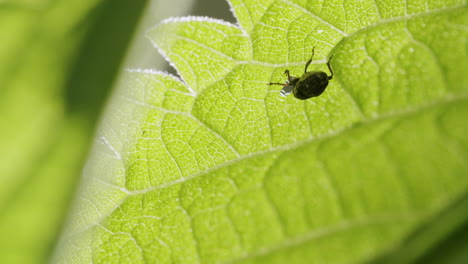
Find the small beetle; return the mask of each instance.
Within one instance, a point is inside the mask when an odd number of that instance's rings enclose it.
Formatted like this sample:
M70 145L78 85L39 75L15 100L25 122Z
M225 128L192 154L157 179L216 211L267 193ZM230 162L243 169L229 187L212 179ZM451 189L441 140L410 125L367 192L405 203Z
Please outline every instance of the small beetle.
M287 80L285 84L281 83L268 83L268 85L279 85L284 86L280 93L282 96L286 96L293 92L294 96L299 99L304 100L312 97L316 97L322 94L326 88L328 84L329 80L333 79L333 72L330 65L330 61L333 55L328 59L327 65L331 73L331 76L328 76L325 72L319 71L315 71L307 72L308 67L312 61L314 54L314 49L313 47L311 58L306 62L304 74L299 78L290 75L288 69L284 72L287 76Z

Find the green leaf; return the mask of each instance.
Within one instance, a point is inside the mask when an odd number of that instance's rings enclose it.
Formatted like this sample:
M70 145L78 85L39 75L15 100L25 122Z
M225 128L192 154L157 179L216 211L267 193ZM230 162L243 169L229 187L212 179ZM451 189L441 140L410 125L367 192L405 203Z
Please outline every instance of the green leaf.
M81 17L95 7L97 1L65 1L55 1L52 9L45 1L3 1L0 5L0 185L0 263L44 263L61 226L75 181L79 175L77 171L84 156L90 125L77 116L67 115L65 111L66 104L61 95L66 77L78 46L82 40L84 27L78 27ZM63 19L63 13L67 13L67 18ZM74 27L76 32L69 34Z
M234 0L230 3L240 24L236 25L213 19L193 17L168 19L148 31L149 38L176 68L182 79L152 70L129 69L121 79L98 135L98 139L84 173L84 180L69 224L65 231L55 257L59 263L101 262L130 263L347 263L365 262L394 248L425 222L466 194L468 185L468 125L465 118L468 113L467 53L468 13L465 1L336 1L274 1ZM328 71L325 62L332 55L331 65L335 74L324 94L319 97L301 101L292 96L281 98L278 86L267 86L267 82L285 82L283 72L288 68L294 76L300 76L313 48L317 51L309 70Z

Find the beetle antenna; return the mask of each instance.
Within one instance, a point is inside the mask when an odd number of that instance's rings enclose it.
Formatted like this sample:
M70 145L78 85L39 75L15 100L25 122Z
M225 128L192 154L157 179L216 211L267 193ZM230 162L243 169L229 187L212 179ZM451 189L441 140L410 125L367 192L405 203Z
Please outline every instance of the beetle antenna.
M267 83L267 85L275 85L288 86L289 84L278 83L274 83L270 82L271 83Z
M307 72L308 65L309 66L312 61L314 55L314 51L315 47L313 47L312 50L312 54L310 59L306 62L304 74L305 73Z
M330 81L333 77L333 72L331 67L330 62L333 56L333 54L332 54L329 59L327 63L327 65L331 73L331 77L330 75L328 78Z

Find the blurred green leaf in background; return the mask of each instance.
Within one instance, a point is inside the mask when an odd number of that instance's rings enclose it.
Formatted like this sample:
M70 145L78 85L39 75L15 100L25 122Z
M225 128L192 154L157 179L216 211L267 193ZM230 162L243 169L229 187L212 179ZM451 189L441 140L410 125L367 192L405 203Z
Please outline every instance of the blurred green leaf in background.
M61 227L80 174L101 106L117 72L143 8L145 1L105 1L87 0L47 1L9 0L0 2L0 263L43 263L49 258Z

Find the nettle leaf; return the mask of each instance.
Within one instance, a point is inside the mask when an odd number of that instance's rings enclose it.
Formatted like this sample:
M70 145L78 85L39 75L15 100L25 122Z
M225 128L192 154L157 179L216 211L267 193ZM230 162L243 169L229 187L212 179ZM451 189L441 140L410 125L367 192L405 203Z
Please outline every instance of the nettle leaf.
M468 133L467 32L468 13L465 1L342 1L232 0L231 5L240 24L235 25L213 19L193 17L168 19L148 31L148 37L177 70L181 79L156 71L131 69L125 73L104 119L95 148L84 173L85 179L56 258L61 262L96 263L355 263L369 260L396 246L428 218L435 215L468 191ZM331 63L335 76L322 96L302 101L291 96L284 98L279 95L280 86L267 86L267 82L285 82L283 72L288 68L295 77L303 73L305 63L311 56L312 46L316 52L309 70L328 71L325 62L333 54Z

